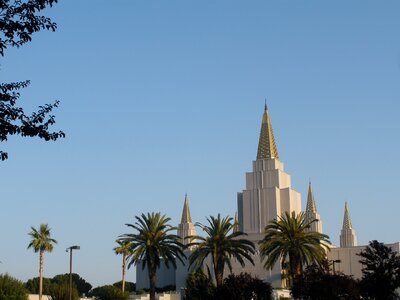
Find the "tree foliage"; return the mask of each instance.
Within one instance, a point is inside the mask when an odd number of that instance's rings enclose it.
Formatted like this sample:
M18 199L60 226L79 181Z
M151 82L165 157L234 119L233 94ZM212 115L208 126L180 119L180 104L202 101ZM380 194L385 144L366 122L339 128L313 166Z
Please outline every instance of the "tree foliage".
M51 286L49 293L51 300L70 300L69 295L70 288L69 283L63 282L61 283L52 283ZM72 292L71 297L72 295L72 300L80 300L79 295L77 290L75 286L72 287Z
M22 282L12 277L7 274L0 274L0 300L27 300L28 298L27 292Z
M128 292L135 292L136 290L136 283L128 281L125 281L125 291ZM112 285L120 289L122 289L122 281L117 281L119 282L116 282Z
M150 300L155 300L156 276L156 271L162 261L168 269L171 265L176 269L176 259L179 259L182 263L185 256L183 252L183 246L180 242L180 238L176 234L172 234L171 231L175 231L177 228L173 227L169 224L170 218L155 212L140 215L135 217L136 221L134 224L125 224L130 228L134 229L135 233L124 234L120 236L119 241L129 244L131 248L130 263L129 261L128 268L133 264L142 263L143 270L147 265L150 285Z
M198 236L191 236L187 238L195 241L188 244L188 246L196 246L190 257L189 260L190 265L194 265L200 267L208 256L211 256L214 273L216 279L217 287L221 286L223 282L223 276L225 265L232 271L231 259L235 259L240 263L242 267L245 265L245 260L247 260L254 265L252 256L255 252L255 247L253 243L247 239L239 238L247 235L245 233L238 231L233 231L235 224L232 222L234 218L229 217L221 218L220 214L216 217L210 216L207 220L209 225L204 225L200 223L195 224L199 227L206 233L206 237Z
M224 300L246 300L250 299L255 300L272 300L272 288L270 284L263 281L257 278L253 277L247 273L242 273L238 275L232 274L225 278L222 286L217 289L217 299Z
M27 87L31 81L27 80L20 82L0 83L0 142L7 141L8 137L12 135L19 135L25 137L38 137L47 141L65 137L65 135L62 131L56 132L51 132L50 128L55 122L55 118L51 113L59 104L58 100L51 104L47 104L39 106L39 110L30 114L26 114L23 108L15 104L20 96L20 90ZM34 33L44 29L54 31L57 25L48 18L39 14L42 10L55 4L59 0L0 0L0 55L4 57L5 51L8 47L19 47L31 41ZM4 160L8 158L8 153L0 150L0 160Z
M123 292L117 287L110 285L106 285L104 286L96 287L91 291L90 295L96 297L96 299L103 300L127 300L128 298L128 294L127 292Z
M265 260L264 267L272 269L277 261L281 261L283 266L287 261L289 265L289 276L293 281L296 276L300 276L303 270L304 266L315 262L320 263L326 258L326 249L330 243L329 238L327 235L309 230L311 224L317 220L308 221L303 213L298 214L286 212L283 216L270 222L265 228L265 237L259 242L261 257Z
M194 300L213 299L215 292L215 287L211 280L208 276L203 273L201 269L198 270L189 274L186 280L186 289L185 293L186 299Z
M83 295L83 294L87 295L92 288L92 285L89 283L79 275L75 273L72 273L72 282L75 287L77 290L79 295ZM53 277L52 282L60 285L65 284L69 285L70 276L69 272L64 274L60 274Z
M375 240L370 242L368 246L358 254L361 258L360 262L363 266L362 270L363 276L361 282L361 288L363 292L363 296L368 299L397 299L396 289L400 287L400 255L391 249L383 244Z
M39 277L35 277L26 281L25 286L29 293L34 294L39 294L39 283L40 279ZM43 294L47 294L48 295L52 286L52 279L43 277Z
M301 275L294 283L292 289L292 294L295 299L302 299L317 300L322 298L328 300L343 299L360 299L360 291L358 281L351 277L340 273L331 274L329 268L328 261L326 260L319 265L314 263L306 267L305 271Z

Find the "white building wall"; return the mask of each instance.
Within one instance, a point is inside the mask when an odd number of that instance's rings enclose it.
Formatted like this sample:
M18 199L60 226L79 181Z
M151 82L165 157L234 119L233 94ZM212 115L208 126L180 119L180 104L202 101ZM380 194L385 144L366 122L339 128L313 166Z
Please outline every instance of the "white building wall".
M364 250L368 246L364 245L363 246L359 246L343 248L333 248L327 253L327 257L329 261L338 260L342 261L339 263L335 263L335 271L343 272L346 275L355 276L353 277L357 279L361 279L362 275L362 264L359 262L360 258L357 254ZM394 243L392 244L385 244L389 247L395 252L400 253L400 243Z

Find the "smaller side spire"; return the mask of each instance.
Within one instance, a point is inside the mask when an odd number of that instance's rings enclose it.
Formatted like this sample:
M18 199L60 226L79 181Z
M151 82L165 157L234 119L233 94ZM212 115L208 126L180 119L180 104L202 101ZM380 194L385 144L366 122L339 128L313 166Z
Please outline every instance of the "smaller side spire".
M345 209L344 214L343 225L342 229L352 229L352 225L348 209L347 202L345 202Z
M306 212L313 212L313 213L317 212L316 206L312 189L312 185L310 180L309 184L308 193L306 209Z
M317 211L314 196L312 189L311 181L309 181L308 193L306 209L305 214L306 220L311 223L310 226L309 231L317 232L322 233L322 224L320 216Z
M188 200L187 192L185 195L184 205L182 214L181 223L192 223L189 207Z
M353 229L348 209L347 202L345 202L345 206L343 224L340 237L340 247L344 248L357 246L357 239L355 230Z
M186 192L185 197L184 204L182 214L181 222L178 226L177 230L177 234L180 238L183 245L187 245L187 244L191 243L192 239L188 239L188 237L197 235L196 234L195 226L192 222L192 221L189 208L188 199L187 193Z

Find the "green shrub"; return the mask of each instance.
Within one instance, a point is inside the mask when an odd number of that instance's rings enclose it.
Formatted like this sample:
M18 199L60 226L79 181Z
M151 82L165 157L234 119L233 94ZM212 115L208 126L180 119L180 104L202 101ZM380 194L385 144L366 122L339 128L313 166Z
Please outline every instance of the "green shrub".
M197 300L210 299L214 299L215 287L209 278L200 270L192 273L188 275L186 282L186 289L185 293L186 299Z
M0 277L0 300L26 300L28 299L27 292L22 281L20 281L12 277L7 274L1 274Z
M30 294L39 294L39 277L35 277L33 278L28 280L25 284L25 286L27 290ZM44 295L48 295L50 292L50 291L52 284L51 279L43 277L43 291L42 291Z
M123 293L120 289L114 286L110 285L104 285L106 286L101 286L96 288L91 291L91 296L95 296L97 298L95 299L104 300L127 300L128 298L128 294L127 292Z
M67 283L53 283L50 288L49 295L50 295L52 300L69 300L69 284ZM74 285L72 288L72 299L75 300L79 300L79 295L77 290Z

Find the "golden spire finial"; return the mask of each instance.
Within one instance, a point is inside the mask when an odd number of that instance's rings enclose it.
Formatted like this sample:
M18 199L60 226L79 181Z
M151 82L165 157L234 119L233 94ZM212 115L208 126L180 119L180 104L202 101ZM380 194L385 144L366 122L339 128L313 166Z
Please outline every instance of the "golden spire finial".
M317 212L316 205L315 206L314 194L313 196L311 181L309 181L308 195L307 199L306 212Z
M187 193L185 195L184 205L182 214L181 223L192 223L189 207Z
M267 106L265 102L265 108L262 120L262 123L260 135L257 156L257 160L262 159L279 159L278 151L276 145L274 136L271 122Z
M343 228L341 229L352 229L352 225L348 209L347 204L347 200L345 203L345 209L343 223Z

